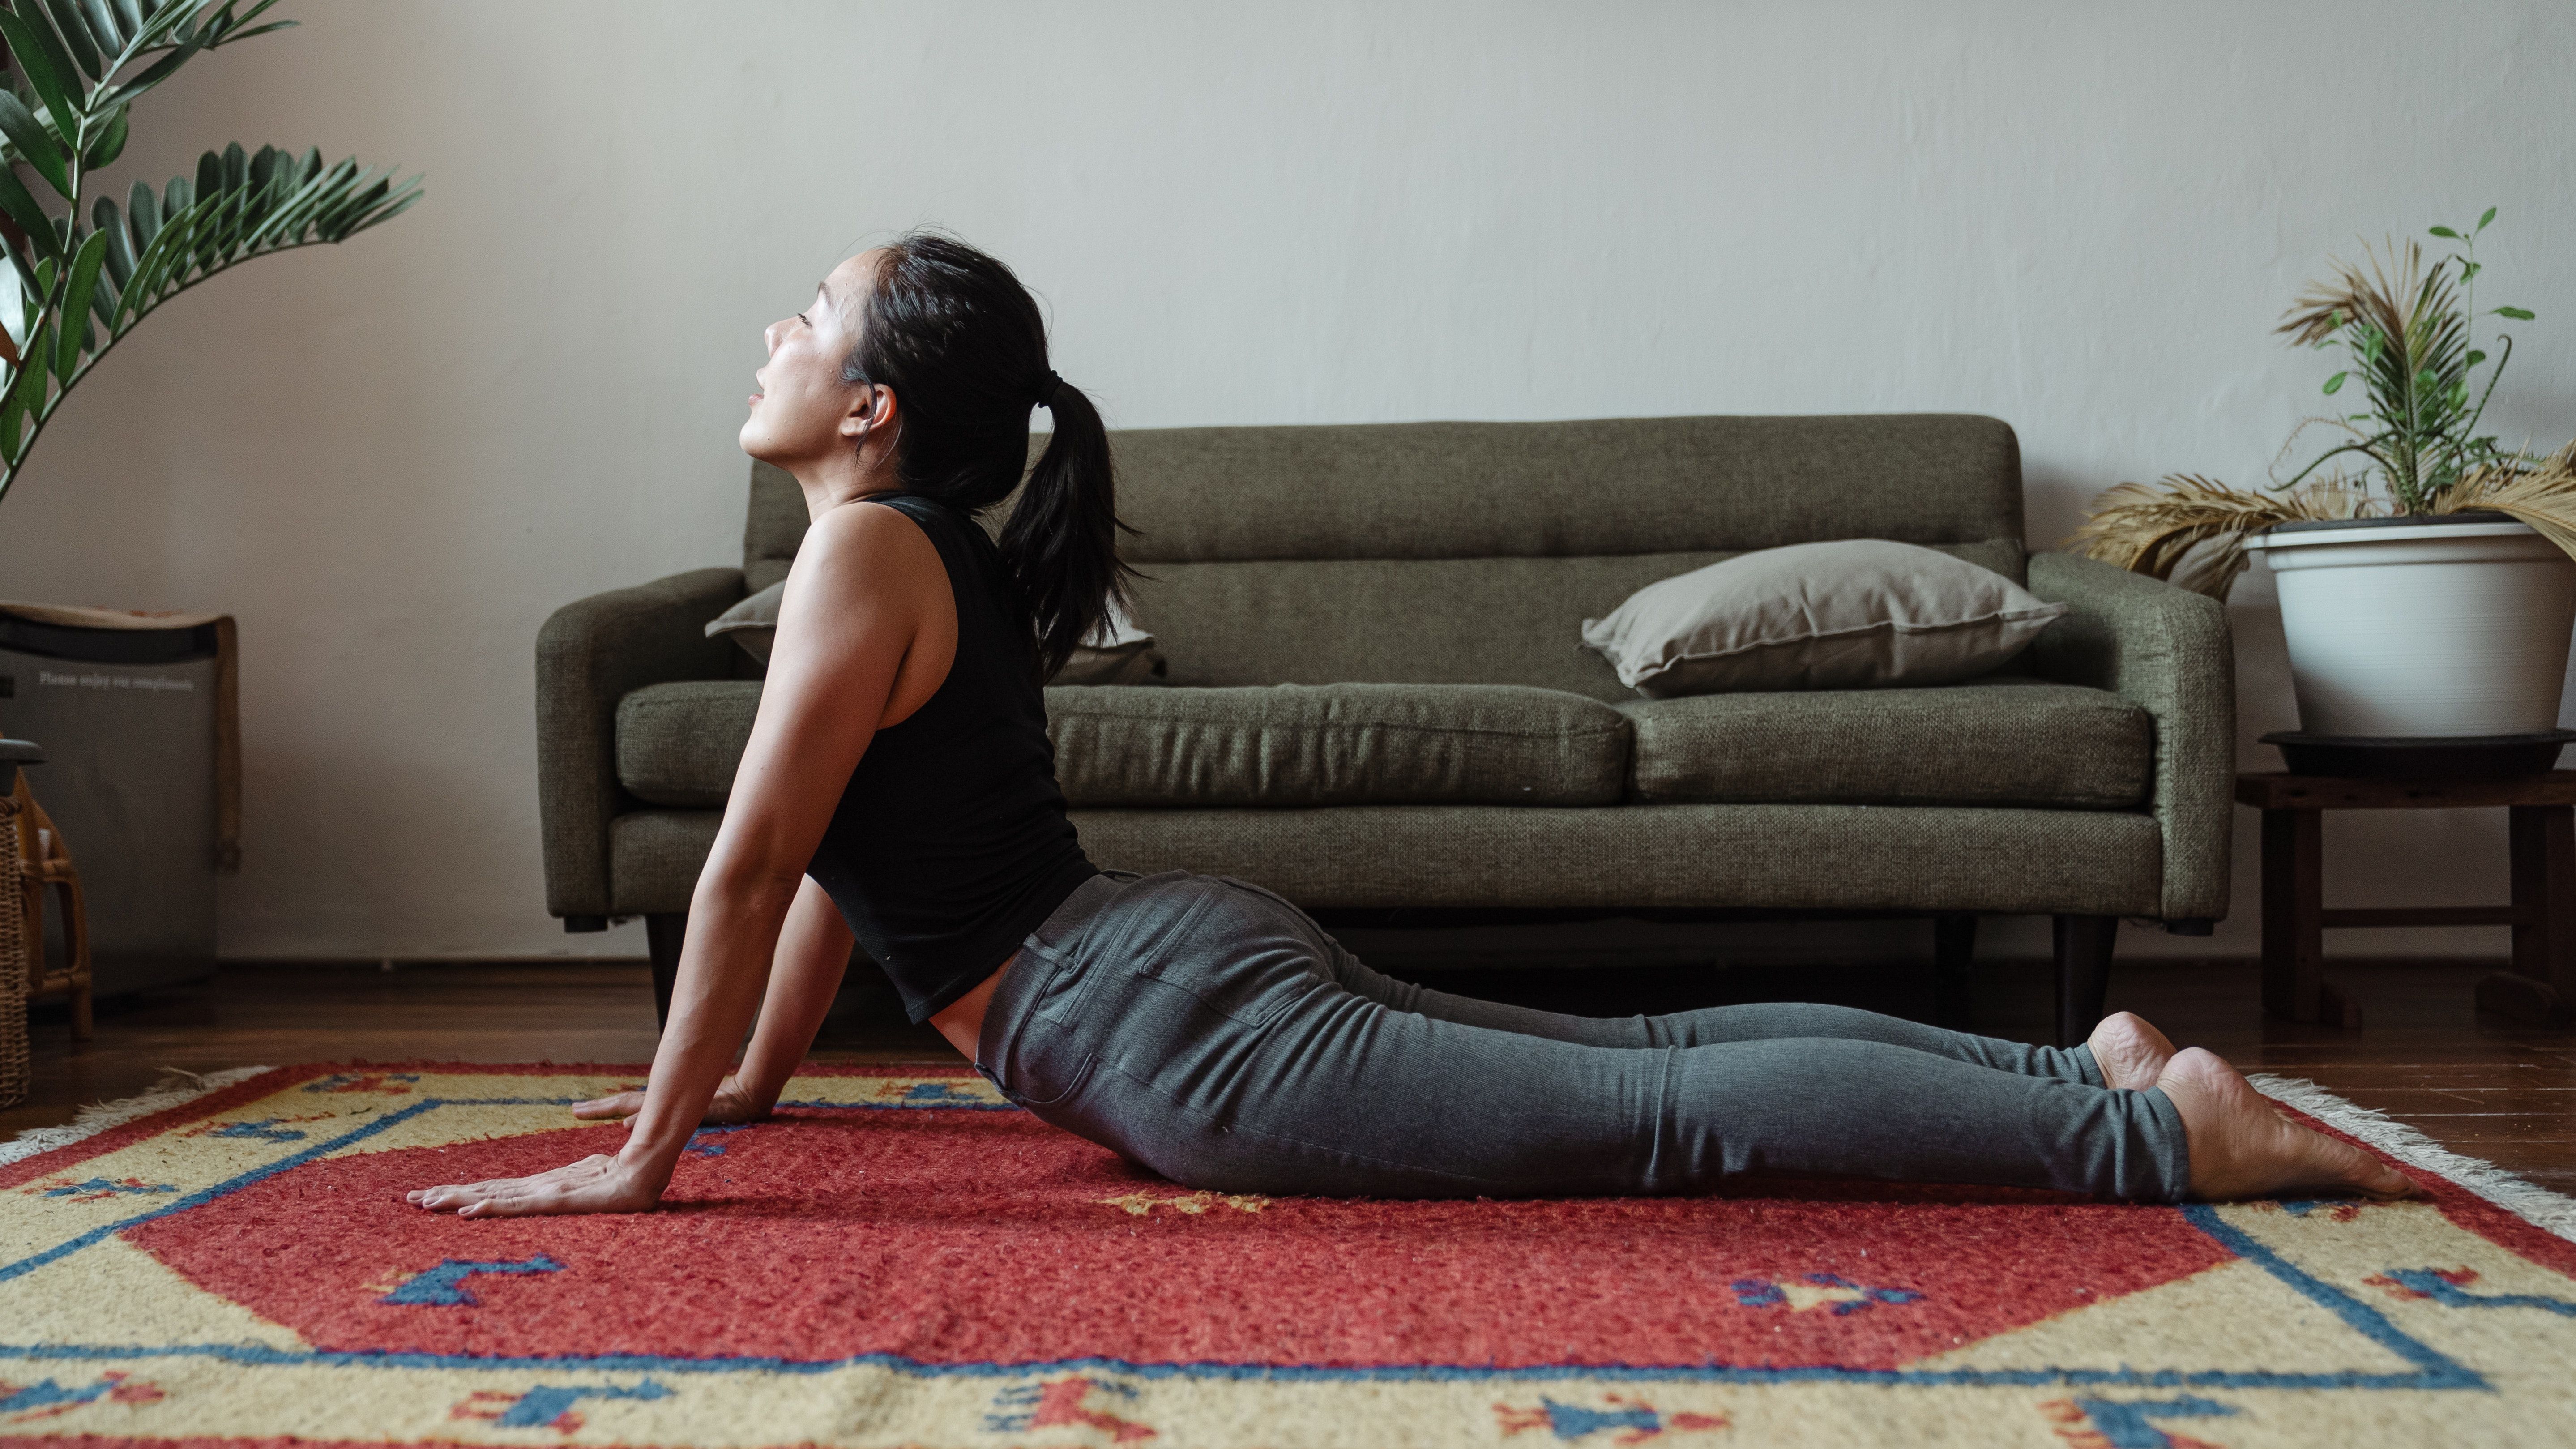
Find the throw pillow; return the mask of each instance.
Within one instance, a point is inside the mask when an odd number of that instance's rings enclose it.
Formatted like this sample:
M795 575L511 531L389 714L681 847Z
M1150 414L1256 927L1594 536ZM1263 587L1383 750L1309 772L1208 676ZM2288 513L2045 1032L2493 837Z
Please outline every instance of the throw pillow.
M1582 641L1611 662L1623 684L1656 698L1717 692L1842 688L1952 682L1993 670L2024 648L2068 606L2040 600L1998 573L1930 549L1886 540L1860 539L1801 544L1750 553L1649 585L1630 596L1608 618L1583 622Z
M1161 683L1168 667L1152 639L1114 606L1049 683L1060 685L1148 685ZM705 625L705 636L730 638L765 667L773 645L784 581L748 596Z

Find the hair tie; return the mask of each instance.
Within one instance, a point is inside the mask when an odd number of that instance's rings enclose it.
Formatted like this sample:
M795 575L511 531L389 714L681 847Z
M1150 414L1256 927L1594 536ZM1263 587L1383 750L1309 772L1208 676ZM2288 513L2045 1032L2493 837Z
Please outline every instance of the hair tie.
M1035 402L1037 406L1052 409L1057 399L1062 383L1061 377L1051 369L1045 372L1035 388Z

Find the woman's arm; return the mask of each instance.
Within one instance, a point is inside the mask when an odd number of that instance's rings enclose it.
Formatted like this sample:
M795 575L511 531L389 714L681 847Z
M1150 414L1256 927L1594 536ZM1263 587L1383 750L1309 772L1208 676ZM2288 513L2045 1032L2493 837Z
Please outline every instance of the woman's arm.
M645 1099L622 1150L532 1177L432 1188L409 1195L420 1206L473 1216L644 1210L655 1203L749 1027L790 908L853 769L876 730L905 718L936 692L953 657L956 631L953 597L938 552L918 526L891 508L845 504L827 511L809 530L786 588L763 697L716 841L695 890L669 1015L649 1076Z
M827 892L809 877L804 881L786 919L755 1033L736 1075L744 1100L765 1117L805 1058L844 978L853 944L852 930Z
M854 936L830 896L809 877L799 890L782 929L751 1042L738 1069L720 1083L701 1122L722 1124L756 1121L770 1115L787 1082L802 1063L845 975ZM646 1093L629 1091L576 1104L571 1114L586 1121L629 1118L642 1110Z

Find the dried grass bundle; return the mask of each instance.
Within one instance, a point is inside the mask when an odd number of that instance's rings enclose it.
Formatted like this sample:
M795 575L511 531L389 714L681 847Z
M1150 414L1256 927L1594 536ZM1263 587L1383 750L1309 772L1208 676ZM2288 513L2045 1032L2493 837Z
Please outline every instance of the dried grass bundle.
M2576 440L2534 466L2489 466L2472 471L2444 496L2439 512L2452 512L2469 509L2500 510L2540 532L2572 557L2576 557Z
M2176 473L2149 485L2126 481L2105 492L2095 502L2088 522L2066 541L2066 548L2221 600L2248 565L2243 544L2246 536L2278 523L2310 519L2345 519L2359 516L2367 498L2359 488L2339 476L2318 480L2281 494L2251 493L2206 477Z

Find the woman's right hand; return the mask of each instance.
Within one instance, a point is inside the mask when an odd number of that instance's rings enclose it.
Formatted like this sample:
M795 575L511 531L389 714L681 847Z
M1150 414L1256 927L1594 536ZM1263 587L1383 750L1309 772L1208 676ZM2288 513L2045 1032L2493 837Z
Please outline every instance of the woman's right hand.
M733 1125L767 1120L774 1102L761 1102L743 1087L736 1075L728 1074L718 1086L701 1120L703 1125ZM645 1091L632 1090L575 1104L570 1110L576 1118L594 1121L611 1121L629 1119L642 1111L646 1098Z

